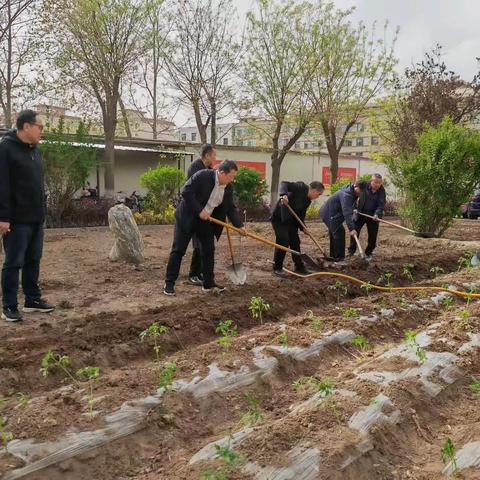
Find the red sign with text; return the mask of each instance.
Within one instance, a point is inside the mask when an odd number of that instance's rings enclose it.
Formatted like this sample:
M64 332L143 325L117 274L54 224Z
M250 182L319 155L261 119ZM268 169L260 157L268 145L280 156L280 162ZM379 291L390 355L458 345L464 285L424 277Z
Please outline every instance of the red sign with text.
M262 177L262 179L265 179L266 175L266 164L262 162L237 161L234 162L239 166L237 167L245 167L254 169L261 173ZM214 167L217 167L222 162L217 160L218 161L214 162Z
M344 167L338 169L337 180L349 179L353 182L356 178L356 168L348 168ZM330 185L330 167L323 167L322 172L322 182L325 186Z

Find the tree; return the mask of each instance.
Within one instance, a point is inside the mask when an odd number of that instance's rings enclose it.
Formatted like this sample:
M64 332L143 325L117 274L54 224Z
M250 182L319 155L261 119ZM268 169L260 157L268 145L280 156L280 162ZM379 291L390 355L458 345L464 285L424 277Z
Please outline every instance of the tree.
M447 116L437 127L429 126L417 139L417 148L416 152L404 151L400 155L389 153L384 157L390 172L390 178L403 197L403 203L400 209L401 216L417 231L430 232L440 236L451 224L461 205L468 199L480 179L480 133L456 124Z
M131 70L134 63L143 51L145 15L147 11L145 1L119 0L46 0L46 22L53 36L51 45L54 50L54 58L63 75L94 97L98 102L102 115L105 143L104 167L105 171L105 195L111 198L114 194L115 133L117 124L117 114L120 95L120 87L122 80Z
M428 125L437 126L447 115L454 123L465 124L470 122L480 113L480 72L470 81L464 81L454 72L448 69L442 58L442 47L438 45L430 52L426 53L425 58L411 68L406 69L403 78L397 80L395 87L395 94L383 102L382 107L378 114L374 116L376 130L393 152L398 153L408 151L412 152L417 149L417 136L422 133Z
M207 142L207 130L210 125L210 143L216 144L216 123L226 108L231 107L234 90L233 78L238 64L241 47L236 38L237 22L233 0L185 0L177 3L177 7L171 17L172 29L164 57L170 87L181 94L181 102L192 108L202 144Z
M290 2L277 4L270 0L257 0L257 12L249 12L247 22L247 32L246 53L242 69L245 98L242 107L252 113L256 113L267 120L262 128L257 121L252 123L253 128L261 129L262 133L271 141L272 147L271 161L272 171L270 200L273 205L278 197L281 166L288 152L303 134L314 116L314 109L307 93L306 88L319 64L319 59L315 52L315 38L311 35L316 13L316 7L308 2ZM285 140L282 146L279 141L281 137Z
M10 29L19 17L33 4L38 0L0 0L0 42L2 42L5 36L9 34Z
M241 209L254 209L258 207L262 204L263 198L268 192L268 186L266 182L259 171L248 167L240 167L236 176L234 186L234 191L235 197Z
M390 47L384 39L376 38L376 29L374 24L370 33L362 22L355 27L349 18L354 9L339 10L332 3L323 5L323 27L319 34L319 54L323 58L308 88L318 116L317 120L323 130L326 146L330 157L331 183L336 183L338 172L338 157L348 134L361 115L365 113L370 103L386 86L389 80L393 79L392 74L396 61L394 55L395 35ZM384 28L384 38L386 37L388 22Z
M48 212L54 226L61 226L63 216L70 206L75 194L85 183L97 163L97 150L88 146L88 130L84 124L80 123L73 138L65 136L64 123L61 119L57 128L44 136L44 141L40 146L44 164L44 174L46 189L48 196ZM72 141L79 143L75 146L72 145Z

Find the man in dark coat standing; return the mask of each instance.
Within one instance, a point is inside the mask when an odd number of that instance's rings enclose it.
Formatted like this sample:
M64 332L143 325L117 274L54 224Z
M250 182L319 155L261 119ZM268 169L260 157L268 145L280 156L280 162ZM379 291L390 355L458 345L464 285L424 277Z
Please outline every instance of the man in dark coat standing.
M337 262L343 263L345 258L345 231L343 225L344 220L352 237L357 234L353 217L354 206L357 199L366 189L367 185L366 181L361 180L354 183L350 183L341 188L326 201L321 208L320 213L321 218L328 228L330 241L330 256Z
M371 261L373 257L373 252L376 246L377 239L379 228L378 218L382 218L384 211L386 199L386 193L383 184L383 179L381 175L377 173L372 176L372 180L367 186L365 193L358 200L358 204L357 211L375 217L371 219L358 214L354 215L355 221L355 230L360 234L362 228L366 223L368 234L368 242L365 250L366 260ZM356 240L352 236L348 252L348 256L353 256L357 248Z
M193 285L202 286L203 282L201 244L196 234L195 233L192 237L193 248L191 262L189 276L189 282ZM201 153L201 157L192 163L189 168L187 174L187 180L199 171L206 169L212 169L215 161L216 161L216 150L211 144L207 144L202 147Z
M304 222L307 210L313 200L317 199L324 192L324 185L320 182L314 181L308 185L301 181L295 182L287 182L285 181L280 183L280 198L276 204L271 216L272 225L276 235L276 243L300 252L300 241L298 230L303 228L292 215L286 205L289 205L298 216L302 222ZM286 254L283 250L275 249L273 271L276 276L284 277L283 264ZM295 265L295 272L305 274L308 272L300 256L292 253L292 258Z
M22 285L25 296L24 312L51 312L55 308L41 298L41 292L38 284L43 246L45 213L46 211L42 160L37 145L40 141L43 125L36 112L28 109L18 114L16 122L17 129L6 133L0 143L0 235L3 239L5 257L2 272L2 288L3 306L2 319L11 322L21 321L17 298L20 269L22 272Z
M219 220L224 221L228 217L232 224L240 229L244 227L233 200L233 190L232 185L238 170L236 163L229 160L224 160L217 170L202 170L193 175L184 186L182 192L182 199L176 210L176 217L173 243L167 267L164 290L164 294L170 296L175 295L174 285L178 277L182 259L193 234L197 235L201 243L203 267L203 285L202 290L206 292L222 292L226 288L215 283L214 274L214 238L220 239L222 228L208 220L210 216Z

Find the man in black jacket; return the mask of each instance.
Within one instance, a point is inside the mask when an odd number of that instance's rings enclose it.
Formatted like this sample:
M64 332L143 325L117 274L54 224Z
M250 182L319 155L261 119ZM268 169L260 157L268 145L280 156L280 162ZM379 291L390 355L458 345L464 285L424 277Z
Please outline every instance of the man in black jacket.
M338 263L343 264L345 257L345 230L342 223L345 221L352 237L357 234L353 217L354 205L357 199L366 189L367 185L366 181L361 180L344 186L329 198L322 206L320 212L321 218L328 228L330 241L330 256Z
M184 186L182 192L182 199L176 210L176 218L173 243L167 267L164 290L165 295L175 295L174 285L178 277L182 259L193 234L197 234L201 244L203 267L203 285L202 290L208 292L223 292L225 288L215 283L214 276L214 237L220 238L223 228L207 220L211 217L224 221L228 217L232 224L240 229L244 227L233 200L233 190L232 185L238 170L236 163L229 160L224 160L217 170L202 170L193 175Z
M200 240L198 238L195 234L192 237L193 248L191 262L189 276L189 284L202 286L203 282L201 246ZM211 169L216 159L216 150L211 144L207 144L202 147L201 154L201 158L193 162L190 166L187 173L187 180L200 170Z
M324 192L324 187L322 183L317 181L311 182L309 186L303 182L281 182L279 194L280 198L276 204L270 219L276 235L276 243L300 252L300 240L298 232L299 228L303 230L301 226L298 222L292 215L286 206L288 204L304 223L307 210L313 200L317 199ZM283 250L275 249L274 256L274 265L273 269L274 275L284 277L283 264L286 254ZM308 273L302 260L298 255L292 254L292 258L295 265L295 271L302 274Z
M43 225L45 218L45 197L43 179L43 165L37 145L40 140L43 126L35 111L26 110L19 113L16 123L18 129L7 133L0 143L0 234L3 238L5 257L2 273L3 319L12 322L22 320L18 307L17 295L19 284L19 273L22 269L22 285L25 296L24 312L51 312L55 308L42 300L38 283L43 244Z
M375 248L379 229L379 224L378 219L383 216L386 199L386 193L383 184L383 180L381 175L377 173L372 176L372 180L368 185L364 195L359 198L357 211L374 217L374 220L357 214L355 220L355 230L360 234L362 228L366 223L368 234L368 243L365 250L366 260L371 261L373 257L373 252ZM350 243L348 256L353 256L356 250L357 246L354 238L352 237Z

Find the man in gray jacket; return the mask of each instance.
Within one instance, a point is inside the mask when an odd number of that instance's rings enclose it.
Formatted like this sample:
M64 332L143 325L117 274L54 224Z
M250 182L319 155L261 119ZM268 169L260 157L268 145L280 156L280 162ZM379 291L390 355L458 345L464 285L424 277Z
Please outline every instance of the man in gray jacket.
M345 258L345 231L343 225L344 220L347 225L349 232L352 237L357 234L353 217L354 204L359 196L366 191L368 182L362 180L344 186L329 198L322 206L320 212L320 216L322 220L326 225L329 231L330 245L330 256L337 262L343 262Z

